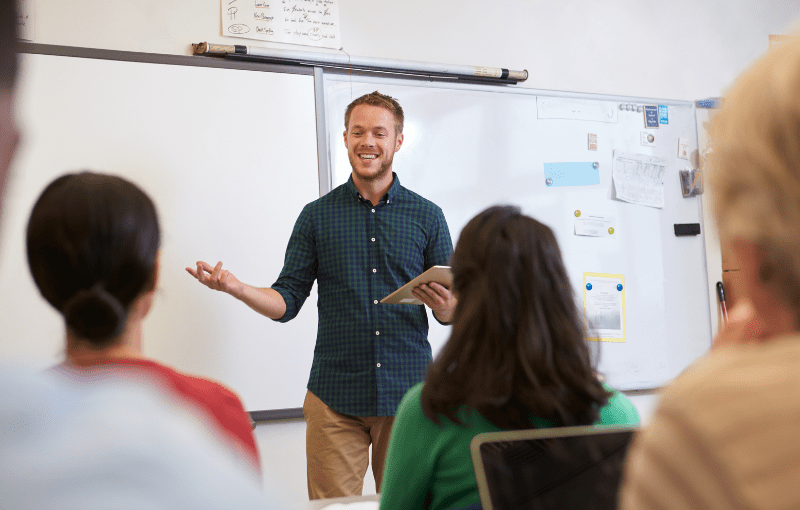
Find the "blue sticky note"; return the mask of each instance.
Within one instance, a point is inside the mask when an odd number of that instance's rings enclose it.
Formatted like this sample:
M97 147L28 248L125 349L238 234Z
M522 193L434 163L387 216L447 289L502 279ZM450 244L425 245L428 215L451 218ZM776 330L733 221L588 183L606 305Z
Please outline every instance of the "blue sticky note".
M668 106L666 105L658 105L659 123L663 125L667 125L669 123L668 114Z
M645 128L658 128L659 124L658 107L655 105L644 105L645 123Z
M599 168L594 168L593 162L567 162L563 163L544 163L545 184L547 187L570 186L580 186L600 184Z

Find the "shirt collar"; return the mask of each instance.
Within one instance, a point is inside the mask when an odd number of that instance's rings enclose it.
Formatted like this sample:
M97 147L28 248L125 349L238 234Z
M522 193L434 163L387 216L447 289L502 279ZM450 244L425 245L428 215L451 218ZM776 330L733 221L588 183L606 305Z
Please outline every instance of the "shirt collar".
M393 179L392 184L386 194L382 197L381 201L390 204L396 199L401 189L399 178L395 172L392 173ZM353 181L352 175L351 173L345 185L346 187L353 196L360 200L364 200L361 196Z

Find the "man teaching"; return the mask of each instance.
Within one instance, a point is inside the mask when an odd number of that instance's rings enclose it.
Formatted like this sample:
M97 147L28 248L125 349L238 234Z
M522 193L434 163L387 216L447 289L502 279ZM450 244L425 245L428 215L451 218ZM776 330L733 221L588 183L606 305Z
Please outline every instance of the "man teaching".
M316 346L303 410L307 425L306 443L309 497L313 499L360 495L368 463L368 448L372 444L372 467L378 493L394 416L405 391L422 380L431 358L426 311L418 305L381 305L379 300L434 265L446 265L453 247L445 218L439 207L402 186L392 170L393 156L402 147L404 112L396 100L377 91L355 99L346 109L344 140L353 172L347 182L303 208L288 243L283 270L271 288L258 288L241 282L219 263L214 267L203 261L186 270L207 287L230 294L268 318L285 323L295 317L317 279L319 318ZM448 289L436 283L418 286L413 295L432 309L435 319L449 324L457 301Z

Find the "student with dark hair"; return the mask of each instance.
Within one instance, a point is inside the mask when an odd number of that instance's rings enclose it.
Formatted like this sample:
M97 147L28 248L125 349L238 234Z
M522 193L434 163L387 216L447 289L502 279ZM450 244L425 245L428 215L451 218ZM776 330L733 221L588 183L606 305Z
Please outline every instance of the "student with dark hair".
M523 214L515 206L490 207L471 220L463 230L452 257L453 293L458 297L451 336L430 367L424 382L410 389L399 406L390 443L381 496L381 509L458 508L481 504L468 446L477 433L505 430L596 424L638 424L638 414L627 398L600 382L593 366L581 312L577 306L555 237L550 228Z
M222 440L234 448L244 460L257 470L258 454L249 417L235 394L218 383L187 375L142 356L142 322L152 306L158 277L158 260L160 233L156 209L150 198L134 184L116 176L82 172L59 177L47 186L34 205L27 228L27 256L33 278L43 297L63 315L66 325L66 361L57 367L57 371L77 381L127 373L134 377L156 382L179 401L198 410Z

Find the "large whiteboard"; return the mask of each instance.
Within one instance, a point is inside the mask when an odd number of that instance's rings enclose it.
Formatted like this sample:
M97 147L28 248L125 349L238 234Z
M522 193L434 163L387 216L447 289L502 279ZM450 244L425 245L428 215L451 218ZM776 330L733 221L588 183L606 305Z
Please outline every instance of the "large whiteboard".
M678 157L678 138L687 138L692 152L698 148L693 103L495 87L432 83L421 81L357 77L342 74L325 74L325 94L331 180L333 187L347 180L350 170L342 139L344 110L351 100L375 89L397 98L405 111L404 145L395 156L394 168L402 184L438 204L444 211L454 242L469 219L489 205L500 203L518 204L524 211L551 227L557 236L576 296L582 307L583 272L624 274L626 291L626 343L599 343L599 368L611 385L619 389L644 389L662 386L708 349L712 340L704 241L703 236L675 237L673 223L702 223L701 197L682 198L677 171L691 165ZM634 205L613 199L611 174L613 150L662 157L668 161L664 187L664 209ZM545 162L599 162L600 184L587 186L547 187L544 174ZM574 236L574 210L618 217L616 234L607 238ZM669 123L656 129L645 129L643 113L619 109L620 103L668 105ZM560 112L577 119L540 119L538 112L556 100L575 99L584 111ZM431 320L430 340L435 353L445 341L450 329ZM655 146L644 147L640 142L643 130L655 134ZM598 151L588 149L588 134L597 134ZM603 121L587 119L604 117Z
M203 60L207 67L35 54L23 56L17 115L23 132L22 146L14 165L6 201L0 241L0 362L20 362L43 369L63 359L64 333L60 316L40 297L30 277L24 252L24 228L33 203L48 181L67 171L89 169L119 174L137 183L152 196L159 211L163 236L160 277L155 305L144 323L144 353L186 371L218 379L239 393L248 411L301 407L316 337L316 293L315 289L297 319L286 324L273 323L229 296L200 287L183 268L201 259L214 263L220 260L243 281L269 287L281 270L286 243L302 206L319 197L314 80L313 75L260 72L250 64L231 66ZM171 64L196 63L191 57L173 57Z

